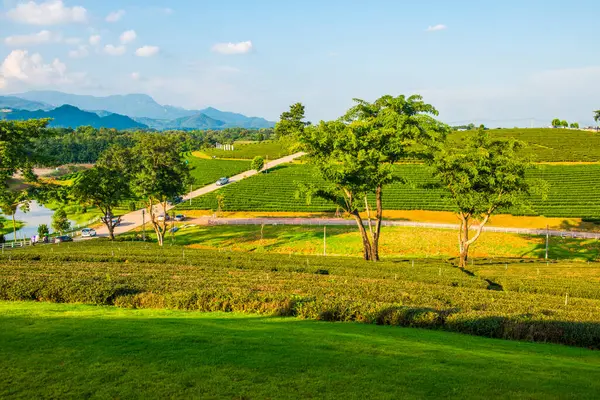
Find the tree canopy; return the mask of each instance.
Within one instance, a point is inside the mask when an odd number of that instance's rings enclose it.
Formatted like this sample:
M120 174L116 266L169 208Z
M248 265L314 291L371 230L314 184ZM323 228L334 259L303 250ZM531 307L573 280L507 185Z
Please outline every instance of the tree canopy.
M430 162L435 175L448 190L460 222L459 241L459 266L464 268L467 262L469 248L480 236L483 228L493 214L499 210L506 210L523 205L532 188L525 178L525 173L530 164L516 155L523 144L515 140L492 140L486 131L480 130L468 143L465 149L447 148L441 150ZM469 230L475 227L475 235L469 238Z

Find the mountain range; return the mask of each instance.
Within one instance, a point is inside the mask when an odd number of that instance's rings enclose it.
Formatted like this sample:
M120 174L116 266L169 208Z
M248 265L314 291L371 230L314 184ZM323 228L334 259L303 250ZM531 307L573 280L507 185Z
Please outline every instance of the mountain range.
M1 115L8 119L43 118L55 118L51 126L68 126L74 128L89 120L85 125L112 127L119 129L150 128L159 130L182 129L221 129L234 127L259 129L273 127L274 123L258 117L249 117L237 113L221 111L211 107L200 110L189 110L175 106L161 105L148 95L142 94L115 95L103 97L70 94L56 91L33 91L7 96L0 96L0 110L5 110ZM109 123L128 127L104 126ZM64 109L65 105L73 107ZM88 114L95 114L97 118ZM127 117L130 121L123 119ZM11 113L6 112L7 108Z

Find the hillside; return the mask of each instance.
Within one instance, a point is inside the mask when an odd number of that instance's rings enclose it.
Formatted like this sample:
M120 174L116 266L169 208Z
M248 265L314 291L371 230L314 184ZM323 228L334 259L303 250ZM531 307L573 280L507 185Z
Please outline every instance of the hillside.
M31 101L24 99L16 97L10 96L0 96L0 109L26 110L28 111L45 110L50 110L55 107L49 104L35 101Z
M14 110L10 112L0 113L0 117L9 120L22 120L48 118L51 119L49 126L54 127L68 127L75 128L81 126L91 126L95 128L112 128L120 130L135 129L144 129L148 126L137 122L126 116L116 114L112 114L102 117L92 112L83 111L76 107L69 105L64 105L49 111L37 110L39 111Z

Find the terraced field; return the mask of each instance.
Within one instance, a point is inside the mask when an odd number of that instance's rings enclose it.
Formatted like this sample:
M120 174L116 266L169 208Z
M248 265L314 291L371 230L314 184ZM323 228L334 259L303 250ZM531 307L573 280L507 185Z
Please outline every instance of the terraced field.
M600 347L600 266L596 263L551 263L521 260L479 260L470 267L471 273L463 272L444 260L408 259L390 259L375 264L352 258L275 255L198 250L176 246L161 248L151 244L99 240L16 250L0 255L0 300L28 300L120 306L130 308L164 308L203 311L227 311L268 314L331 321L355 321L371 324L394 325L440 329L490 337L560 343L595 348Z
M487 131L495 138L514 138L522 141L528 144L527 148L523 150L524 154L531 157L532 161L543 162L595 162L600 161L600 132L592 132L576 130L560 129L547 129L543 128L525 129L522 128L518 129L495 129ZM463 143L468 136L472 134L471 132L455 132L449 136L449 140L459 146Z
M531 180L545 180L549 186L546 200L539 194L531 196L530 207L520 210L508 210L515 215L540 215L548 217L577 217L593 219L600 218L600 165L539 165L537 169L531 171L529 175ZM335 211L335 207L320 199L314 199L309 206L303 199L296 199L297 182L323 184L316 172L306 165L292 164L271 171L224 188L218 192L225 196L225 211ZM395 210L417 210L452 211L452 207L446 191L441 188L426 188L436 182L425 165L405 164L396 167L398 173L411 181L405 184L392 184L384 193L384 208ZM194 199L191 205L182 205L187 209L217 209L216 193Z
M217 160L203 159L189 155L186 159L187 159L192 168L192 176L194 179L194 188L202 187L215 182L222 177L229 177L250 169L250 162L241 160Z
M218 158L241 159L251 159L257 156L260 156L269 160L273 160L291 154L286 145L279 141L273 141L267 141L252 143L244 143L234 144L234 151L228 151L216 149L209 149L203 150L204 153Z

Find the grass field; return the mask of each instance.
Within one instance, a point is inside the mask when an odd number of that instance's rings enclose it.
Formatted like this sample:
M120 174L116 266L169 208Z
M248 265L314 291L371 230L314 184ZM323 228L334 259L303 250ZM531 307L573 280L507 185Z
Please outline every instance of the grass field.
M232 151L219 150L214 148L201 150L202 152L210 156L214 156L218 158L241 159L252 159L257 156L261 156L266 160L272 160L280 158L290 154L290 152L285 143L278 141L262 141L264 142L248 143L238 143L234 144L234 150Z
M216 399L303 398L387 399L392 398L521 398L536 399L593 398L600 390L600 383L596 377L600 364L600 352L555 345L509 342L434 331L344 323L333 324L287 318L269 318L236 314L212 313L201 314L188 312L156 310L125 310L112 307L0 302L0 390L1 398L212 398Z
M549 342L595 348L600 347L600 265L596 263L568 262L538 262L534 260L494 259L478 259L465 273L443 259L391 258L376 264L364 262L359 258L303 256L199 250L176 246L160 248L153 244L96 240L90 242L43 246L7 252L0 256L0 300L16 301L29 300L121 306L127 308L168 308L211 312L222 311L254 313L330 321L355 321L369 324L394 325L438 329L496 338Z
M288 164L219 190L225 196L225 211L254 211L331 212L335 211L335 206L321 199L314 199L308 206L304 200L296 197L297 183L307 183L322 184L317 172L307 165ZM597 199L597 194L600 189L600 165L541 165L536 169L530 172L529 177L532 181L545 180L549 186L546 199L539 194L534 194L530 200L530 207L518 210L509 210L515 215L542 215L548 217L583 218L593 219L600 218L600 203ZM452 206L446 191L441 188L426 188L436 182L425 165L405 164L396 166L397 174L409 179L409 182L392 184L384 191L383 202L384 208L390 210L415 210L452 211ZM216 209L216 192L194 199L193 205L182 205L181 209Z
M319 255L323 254L323 242L324 228L317 226L281 226L265 225L261 232L261 226L184 226L175 235L175 244L207 249L227 249L235 251L260 252L286 254L306 254ZM403 227L383 227L380 245L380 255L389 257L436 258L447 258L457 256L457 231L449 230ZM471 247L471 257L543 258L545 254L545 237L487 232ZM600 244L597 240L551 237L549 243L549 258L555 260L576 260L589 261L600 260ZM362 246L360 236L355 226L328 226L326 232L326 250L329 255L362 257Z

